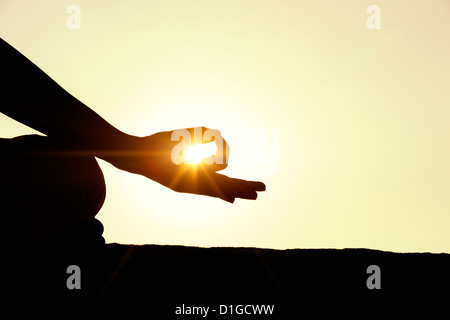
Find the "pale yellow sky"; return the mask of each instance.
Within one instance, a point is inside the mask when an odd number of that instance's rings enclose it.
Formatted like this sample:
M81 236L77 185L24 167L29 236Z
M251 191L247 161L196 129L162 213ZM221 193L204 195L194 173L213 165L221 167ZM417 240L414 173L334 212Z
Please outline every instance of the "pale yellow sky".
M0 0L0 35L39 66L67 90L121 130L138 135L199 125L220 129L231 146L230 166L223 172L236 177L265 181L268 190L255 201L238 200L232 205L216 199L176 193L142 177L119 171L102 161L108 189L107 200L98 217L105 225L105 237L108 242L194 245L199 246L253 246L275 248L333 248L360 247L403 252L412 251L450 252L450 89L450 46L447 40L450 30L450 3L442 0L363 1L359 0L279 1L200 1L180 0L130 1ZM0 116L0 136L7 137L34 132L8 118ZM381 29L369 30L366 25L368 5L379 5ZM80 29L70 30L67 26L69 4L80 7ZM257 156L256 164L248 162L249 154L270 155L266 162Z

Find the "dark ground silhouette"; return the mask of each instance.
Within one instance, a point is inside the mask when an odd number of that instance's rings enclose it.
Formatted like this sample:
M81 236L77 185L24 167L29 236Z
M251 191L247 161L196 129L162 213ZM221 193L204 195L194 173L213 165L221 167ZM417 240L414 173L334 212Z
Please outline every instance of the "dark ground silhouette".
M397 253L363 249L307 249L277 250L253 248L207 248L148 245L142 246L107 244L77 250L68 246L63 246L39 254L36 259L32 258L25 263L2 269L2 291L8 293L8 299L15 301L45 301L50 309L55 305L72 305L78 308L97 306L110 311L145 312L149 318L164 319L175 319L175 308L182 305L219 307L221 305L274 304L276 313L267 319L290 319L311 309L318 317L331 311L337 315L358 311L357 306L364 307L372 314L377 311L390 312L390 306L397 310L411 311L416 307L438 306L449 297L447 291L450 285L450 254L412 253ZM67 266L77 264L81 270L81 290L69 290L66 286ZM381 271L381 289L368 289L366 282L369 276L366 269L371 265L378 265ZM210 314L209 318L228 319L241 318L236 315L223 316ZM434 304L428 305L430 298Z

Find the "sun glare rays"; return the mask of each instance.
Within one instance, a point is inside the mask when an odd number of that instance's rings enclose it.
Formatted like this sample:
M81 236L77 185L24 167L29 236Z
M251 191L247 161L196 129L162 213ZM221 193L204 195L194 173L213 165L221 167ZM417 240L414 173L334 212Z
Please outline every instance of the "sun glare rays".
M214 141L209 143L201 144L196 144L192 145L188 148L187 149L184 155L184 162L188 164L197 164L201 163L203 159L210 157L215 155L217 151L217 146Z

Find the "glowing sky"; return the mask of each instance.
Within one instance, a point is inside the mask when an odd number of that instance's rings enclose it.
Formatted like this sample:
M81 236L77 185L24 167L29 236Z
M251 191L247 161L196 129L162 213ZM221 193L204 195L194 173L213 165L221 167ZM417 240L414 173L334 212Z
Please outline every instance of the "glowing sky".
M138 135L202 125L220 130L231 147L229 167L223 172L231 176L266 182L267 190L255 201L238 200L233 204L206 197L176 193L142 177L120 171L100 160L107 184L107 199L98 217L104 223L106 242L197 245L202 246L251 246L275 248L333 248L360 247L403 252L408 251L450 252L450 60L450 3L443 0L362 1L358 0L280 1L210 0L98 1L77 0L73 1L0 0L0 35L39 66L67 90L122 131ZM0 135L6 138L34 131L4 116L0 116ZM368 5L380 6L381 30L369 30L366 25ZM67 29L67 8L73 4L81 9L80 29Z

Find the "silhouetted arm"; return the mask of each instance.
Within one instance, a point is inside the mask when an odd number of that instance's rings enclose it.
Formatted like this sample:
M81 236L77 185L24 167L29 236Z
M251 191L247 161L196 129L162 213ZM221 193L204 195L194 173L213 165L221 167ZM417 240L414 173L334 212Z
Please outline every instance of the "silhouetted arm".
M65 140L67 144L74 144L86 151L93 150L98 151L111 149L116 140L126 140L127 136L115 128L88 107L71 95L28 59L2 39L0 37L0 112L46 135L60 138Z
M138 137L126 134L115 128L88 107L67 92L40 69L6 42L0 39L0 112L62 143L69 151L98 157L109 162L119 169L145 176L175 191L212 196L231 202L236 198L256 199L258 191L266 190L264 183L231 178L216 172L225 168L228 164L177 165L172 162L171 153L178 141L172 141L172 131L162 132L145 137Z

